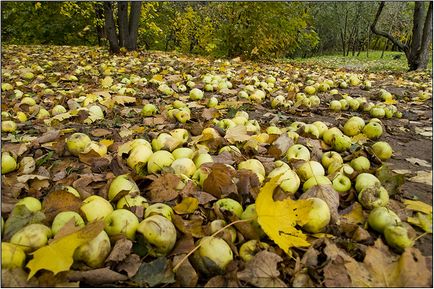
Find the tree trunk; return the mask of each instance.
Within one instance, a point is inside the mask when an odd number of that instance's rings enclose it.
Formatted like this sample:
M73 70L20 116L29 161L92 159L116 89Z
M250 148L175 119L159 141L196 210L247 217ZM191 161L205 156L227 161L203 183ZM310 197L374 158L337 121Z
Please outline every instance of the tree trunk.
M119 53L120 50L118 36L116 32L116 28L115 23L113 16L113 11L112 2L104 2L104 9L105 25L106 35L108 39L110 48L110 52L115 53Z
M428 49L432 40L432 2L429 2L428 10L424 18L424 2L415 2L413 17L413 22L412 37L410 45L403 44L398 40L388 33L377 30L376 25L386 2L382 1L378 9L373 23L371 26L371 31L376 34L385 37L405 53L410 72L411 70L426 69L428 62Z
M131 3L131 9L129 17L129 21L128 28L129 34L127 43L126 48L131 51L132 50L136 50L137 48L137 42L139 23L141 12L141 1L134 1L132 2Z
M102 25L101 24L104 19L104 9L102 3L95 3L94 6L95 10L95 14L97 19L96 29L98 46L101 46L101 39L106 37L105 35L104 26Z
M119 40L119 45L122 47L126 47L127 40L129 35L128 24L128 9L129 3L127 2L119 1L117 2L118 10L118 18Z

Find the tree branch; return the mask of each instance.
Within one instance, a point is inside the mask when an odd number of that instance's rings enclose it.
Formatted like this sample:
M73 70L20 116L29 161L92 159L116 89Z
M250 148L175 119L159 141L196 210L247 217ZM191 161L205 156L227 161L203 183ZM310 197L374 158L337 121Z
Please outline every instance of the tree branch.
M381 31L377 30L376 26L380 16L384 7L385 3L384 1L381 1L380 5L378 8L374 21L371 26L371 30L374 34L382 36L388 39L400 49L405 52L407 53L408 49L408 46L402 43L398 40L396 39L390 34L384 31Z

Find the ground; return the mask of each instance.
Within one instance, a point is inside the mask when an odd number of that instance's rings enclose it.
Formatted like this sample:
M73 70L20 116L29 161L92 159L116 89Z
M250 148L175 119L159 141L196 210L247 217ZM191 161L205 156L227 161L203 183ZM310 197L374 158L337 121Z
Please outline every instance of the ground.
M120 145L134 138L143 137L150 141L160 133L177 128L187 128L192 138L200 136L203 128L216 125L211 121L215 115L218 119L231 118L240 110L248 112L249 118L257 120L263 130L271 124L285 128L295 121L307 123L322 121L330 127L342 127L347 119L356 115L368 121L371 117L368 112L347 110L332 112L327 104L332 100L348 96L355 98L364 97L369 101L380 103L379 92L383 88L393 94L392 102L403 116L381 119L385 131L380 139L389 143L393 149L393 157L383 163L392 171L391 176L404 175L405 183L390 192L390 205L404 221L408 214L402 202L408 198L432 205L433 115L432 97L423 101L418 96L422 90L432 95L432 72L404 72L402 58L381 70L377 61L372 67L370 60L346 62L344 57L308 60L283 60L251 62L238 59L218 60L174 53L148 52L140 51L118 56L109 55L105 48L38 46L3 46L2 51L2 84L9 83L25 95L17 95L16 90L2 89L2 113L7 111L9 115L2 116L2 120L12 119L18 122L18 131L13 133L2 132L2 151L10 151L20 159L26 155L36 160L36 171L2 174L2 217L6 220L19 197L34 196L42 200L59 185L74 185L82 197L97 194L107 197L108 185L115 175L128 172L133 174L140 188L148 190L149 183L157 180L135 176L124 160L114 157ZM102 104L105 119L87 122L89 113L77 113L58 119L38 119L36 111L20 103L22 96L29 96L50 112L55 104L61 104L72 111L92 93L98 97L88 101ZM336 83L352 75L372 82L372 89L365 89L360 84L338 89L339 93L332 96L329 90L317 93L322 103L316 107L307 107L296 103L296 92L303 89L309 81L313 84L330 78ZM109 162L93 156L72 157L65 148L64 141L73 131L78 131L91 135L94 140L115 141L109 148ZM194 102L189 99L188 92L180 92L179 87L190 79L196 83L196 87L203 89L202 77L206 74L227 76L234 87L206 93L204 100ZM239 90L254 82L245 80L256 76L261 81L271 74L277 79L276 85L263 101L253 101L236 96ZM249 282L237 275L246 265L238 260L239 268L232 266L224 280L201 278L194 286L222 286L227 285L248 286ZM294 282L293 274L306 265L306 250L295 250L299 264L286 257L279 268L281 281L288 286ZM351 239L345 238L340 227L331 227L327 232L338 236L336 244L357 244L352 255L358 262L362 261L368 247L372 247L374 238L382 238L370 230L369 242L352 243ZM413 226L412 233L419 237L414 245L426 258L426 266L432 276L432 233L424 234L422 229ZM305 280L300 284L332 287L349 283L331 283L321 265L327 253L318 253L318 271L309 273L309 282ZM168 108L177 97L191 108L191 119L182 123L167 117ZM373 141L362 138L360 143L342 154L345 160L350 160L355 154L367 149ZM156 116L143 118L139 113L146 102L158 105L159 112ZM279 93L294 102L289 107L279 106L273 109L269 102ZM244 158L259 157L267 158L267 144L257 151L245 149ZM163 80L177 93L169 97L157 89ZM48 181L43 178L36 184L17 177L32 174L48 177ZM220 105L215 110L206 108L206 99L216 95ZM342 200L338 210L343 214L355 200ZM15 114L20 110L27 114L29 120L19 123ZM316 240L316 250L321 252L332 245ZM123 285L155 284L132 278ZM97 285L80 275L80 279L82 284ZM268 240L276 249L275 253L281 256L285 255L272 241ZM207 206L201 206L199 211L209 217ZM276 285L281 283L254 283L253 285ZM331 273L340 266L326 266ZM107 101L109 94L120 96ZM423 285L432 286L432 277ZM30 71L35 75L27 78L24 74ZM147 82L131 80L145 77ZM382 163L372 161L377 169ZM387 283L373 283L382 288ZM168 204L174 205L174 200L169 199ZM331 149L326 144L322 149ZM41 141L40 136L48 137Z

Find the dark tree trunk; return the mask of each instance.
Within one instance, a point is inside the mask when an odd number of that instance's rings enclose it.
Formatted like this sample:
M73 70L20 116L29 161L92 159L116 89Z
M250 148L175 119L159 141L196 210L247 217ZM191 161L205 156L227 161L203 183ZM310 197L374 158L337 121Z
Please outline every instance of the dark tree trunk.
M137 50L137 44L138 30L141 11L141 1L131 1L130 13L128 13L129 2L118 1L117 4L118 10L117 17L118 33L116 33L116 27L115 20L113 16L113 6L112 2L104 2L105 28L110 45L110 51L113 53L119 53L121 47L125 48L128 50Z
M376 25L386 2L382 1L378 9L373 23L371 26L371 31L376 34L385 37L389 40L402 51L405 53L408 65L410 70L426 69L428 62L428 50L429 46L432 41L432 2L430 1L427 13L424 16L424 2L415 2L415 6L413 16L413 21L412 38L410 44L408 45L402 43L387 32L377 30Z
M104 7L105 27L106 35L109 42L110 50L110 52L115 53L119 53L120 50L118 36L116 32L116 28L114 19L113 15L113 11L112 2L104 2Z
M104 11L103 4L101 3L96 3L94 4L95 10L95 14L97 19L97 23L96 28L97 38L98 46L101 46L101 39L106 37L104 29L104 26L102 25L101 24L104 19Z

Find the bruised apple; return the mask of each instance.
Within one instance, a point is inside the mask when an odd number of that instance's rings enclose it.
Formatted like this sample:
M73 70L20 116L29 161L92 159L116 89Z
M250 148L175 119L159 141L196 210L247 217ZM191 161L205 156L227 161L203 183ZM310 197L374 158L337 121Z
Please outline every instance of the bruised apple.
M6 242L2 242L1 245L2 245L1 249L2 259L2 268L5 269L19 268L23 267L26 258L26 254L20 246L10 243Z
M10 239L10 243L21 246L22 249L26 252L31 252L47 244L48 240L52 235L51 229L43 224L30 224L17 231Z
M197 245L200 245L199 249L195 251L191 258L193 266L203 273L209 276L220 274L224 273L227 266L233 259L233 255L232 251L230 247L223 239L215 237L210 236L206 236L198 241Z
M145 239L149 245L149 254L156 257L161 256L165 256L171 251L175 244L177 235L175 226L166 218L160 215L153 215L146 218L139 224L137 228L137 232L142 234Z
M111 251L111 246L109 237L107 233L103 230L93 239L77 248L75 251L73 256L74 260L83 262L88 266L94 268L98 268L103 265L105 260Z
M91 142L91 140L89 136L83 133L75 133L69 137L66 142L66 145L69 152L73 155L77 156L81 153L84 152L87 147Z

